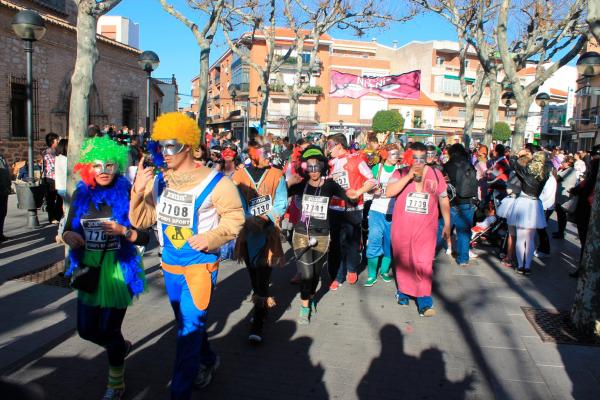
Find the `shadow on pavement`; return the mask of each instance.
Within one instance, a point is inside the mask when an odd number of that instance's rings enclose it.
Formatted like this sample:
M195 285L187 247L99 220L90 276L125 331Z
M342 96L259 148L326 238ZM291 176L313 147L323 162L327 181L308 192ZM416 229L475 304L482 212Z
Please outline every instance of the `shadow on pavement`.
M380 330L381 350L380 356L372 361L368 370L361 380L356 391L359 399L363 400L376 399L434 399L438 398L451 399L465 399L473 388L474 376L470 374L464 377L461 381L453 382L447 379L445 362L443 358L443 352L436 348L425 349L418 358L404 353L404 339L400 330L396 326L387 324Z

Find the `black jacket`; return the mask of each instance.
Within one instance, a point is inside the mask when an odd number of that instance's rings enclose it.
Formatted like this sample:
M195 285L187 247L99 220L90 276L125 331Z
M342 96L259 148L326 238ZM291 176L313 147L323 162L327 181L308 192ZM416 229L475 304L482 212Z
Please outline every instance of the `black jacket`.
M549 176L549 172L547 168L542 179L543 180L539 180L529 171L529 164L523 166L519 163L518 163L516 158L511 158L511 167L514 171L516 176L521 184L521 192L529 196L538 197L541 193L546 182Z

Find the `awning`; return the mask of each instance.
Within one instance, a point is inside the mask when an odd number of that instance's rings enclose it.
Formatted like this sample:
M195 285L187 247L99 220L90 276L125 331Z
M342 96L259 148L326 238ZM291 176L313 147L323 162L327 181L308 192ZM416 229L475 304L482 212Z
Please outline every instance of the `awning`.
M449 75L445 74L444 77L446 79L456 80L460 80L459 76ZM467 77L465 77L465 81L469 83L474 83L476 79Z

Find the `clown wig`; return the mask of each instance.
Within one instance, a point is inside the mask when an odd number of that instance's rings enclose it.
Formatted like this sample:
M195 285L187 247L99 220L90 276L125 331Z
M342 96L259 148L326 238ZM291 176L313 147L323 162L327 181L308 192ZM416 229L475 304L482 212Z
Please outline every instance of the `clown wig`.
M106 162L110 161L118 165L118 171L124 172L127 168L128 156L128 151L126 146L119 145L106 135L105 136L90 138L85 140L82 146L79 159L73 170L79 173L83 182L88 186L94 187L96 173L93 167L96 161Z
M198 147L200 140L200 131L196 121L182 113L176 112L171 112L160 115L153 126L152 139L156 141L167 140L176 140L180 143L194 147Z

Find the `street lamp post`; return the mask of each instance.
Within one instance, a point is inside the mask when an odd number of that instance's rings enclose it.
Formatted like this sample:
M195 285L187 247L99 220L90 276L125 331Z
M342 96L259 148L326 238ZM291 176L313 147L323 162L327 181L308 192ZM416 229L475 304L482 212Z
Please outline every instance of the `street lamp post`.
M138 57L138 64L142 70L143 70L147 73L146 92L146 132L149 133L151 132L150 121L150 114L151 102L150 97L151 77L152 71L157 69L160 63L159 57L155 52L151 51L145 51Z
M550 101L550 97L547 93L543 92L542 92L538 94L537 95L535 99L536 104L540 107L540 138L541 136L541 131L543 119L543 113L544 109L548 104ZM561 143L562 141L562 132L561 134ZM533 138L535 141L535 134L534 132L534 138Z
M28 148L28 165L29 185L34 187L34 160L33 153L34 149L33 134L33 97L32 64L33 42L42 39L46 32L46 28L42 17L36 12L32 10L23 10L16 14L12 21L12 28L16 35L25 42L26 64L26 78L27 82L26 89L27 128ZM39 227L39 223L37 215L37 207L33 207L35 202L28 206L28 228L35 228Z

